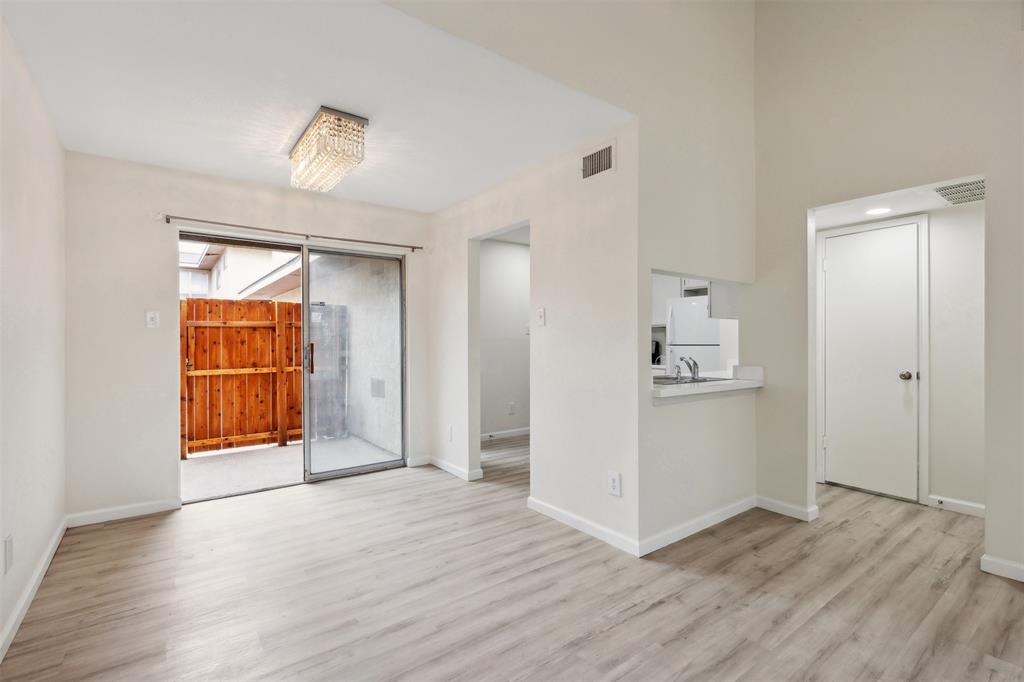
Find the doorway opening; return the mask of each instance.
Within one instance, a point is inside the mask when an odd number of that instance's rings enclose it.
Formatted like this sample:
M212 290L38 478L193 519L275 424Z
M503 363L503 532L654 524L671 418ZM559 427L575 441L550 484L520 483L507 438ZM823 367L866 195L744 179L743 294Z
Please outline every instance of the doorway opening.
M477 340L479 355L479 387L477 400L479 436L475 438L481 469L485 477L489 468L497 470L505 460L522 459L529 450L530 426L530 226L523 224L476 241L478 260Z
M301 351L302 347L301 311L302 261L300 249L281 244L270 247L254 243L227 242L184 233L179 239L179 361L181 376L180 453L181 496L186 503L297 484L303 480Z
M809 211L809 301L813 430L808 464L816 483L838 485L978 516L984 515L984 465L982 447L984 428L984 177L971 176L815 208Z
M404 465L404 299L402 258L358 254L291 244L274 244L182 232L179 238L179 361L181 376L180 440L181 498L187 503L266 490L316 480Z

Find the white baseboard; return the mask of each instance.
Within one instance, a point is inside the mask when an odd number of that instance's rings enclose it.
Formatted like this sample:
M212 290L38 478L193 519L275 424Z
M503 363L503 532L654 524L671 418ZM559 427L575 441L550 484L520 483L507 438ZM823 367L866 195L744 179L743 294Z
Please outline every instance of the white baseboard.
M985 505L978 503L936 495L929 495L926 502L929 506L952 511L964 514L983 518L985 515Z
M819 509L817 505L803 507L795 505L772 498L761 496L757 496L756 501L756 506L763 509L808 522L818 519Z
M409 457L406 461L406 467L418 467L427 465L431 464L431 457Z
M530 496L527 501L528 508L551 518L600 540L634 556L640 556L640 547L637 541L607 527L579 516L573 513Z
M1019 581L1024 582L1024 563L1013 561L992 556L988 554L984 554L981 559L980 567L982 571L995 575Z
M3 627L2 636L0 640L0 662L4 658L20 626L57 550L67 528L67 517L63 517L60 522L38 563L29 583L23 591L10 617Z
M530 431L530 427L519 428L485 433L481 433L481 442L497 438L504 438L518 436L529 435Z
M643 556L676 542L755 507L757 500L755 496L750 496L719 508L693 519L642 539L639 544L639 555Z
M430 458L429 463L457 477L467 481L475 481L483 478L483 473L481 467L471 470L461 467L442 459L434 458Z
M165 499L88 511L69 514L67 518L67 527L75 527L99 523L179 509L183 506L180 498Z

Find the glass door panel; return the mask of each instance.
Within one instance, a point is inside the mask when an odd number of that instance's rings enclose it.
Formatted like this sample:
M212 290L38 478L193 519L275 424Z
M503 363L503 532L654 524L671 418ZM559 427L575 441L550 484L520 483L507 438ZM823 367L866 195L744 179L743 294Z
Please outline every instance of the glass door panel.
M404 465L403 372L403 311L402 266L401 259L345 254L308 248L303 252L307 262L304 271L305 390L304 437L305 479L325 478Z

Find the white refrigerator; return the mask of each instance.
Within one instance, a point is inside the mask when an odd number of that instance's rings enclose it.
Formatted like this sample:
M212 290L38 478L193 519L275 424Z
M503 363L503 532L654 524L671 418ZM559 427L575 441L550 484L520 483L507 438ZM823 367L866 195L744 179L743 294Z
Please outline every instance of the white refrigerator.
M726 370L720 346L721 328L720 320L709 318L709 297L704 295L674 299L669 301L666 322L666 339L668 351L667 373L674 374L678 364L685 376L690 373L680 358L686 356L696 360L702 372Z

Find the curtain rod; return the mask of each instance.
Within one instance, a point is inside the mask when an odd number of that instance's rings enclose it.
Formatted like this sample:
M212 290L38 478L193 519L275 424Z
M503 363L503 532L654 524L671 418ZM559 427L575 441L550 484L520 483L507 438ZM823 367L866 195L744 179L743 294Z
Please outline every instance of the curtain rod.
M238 224L216 221L193 218L168 214L164 214L165 223L170 225L172 221L181 221L233 228L276 234L298 236L307 239L321 239L339 241L351 243L366 244L409 249L413 252L423 250L423 246L350 238L346 238L324 235L318 235L271 228L264 228Z

